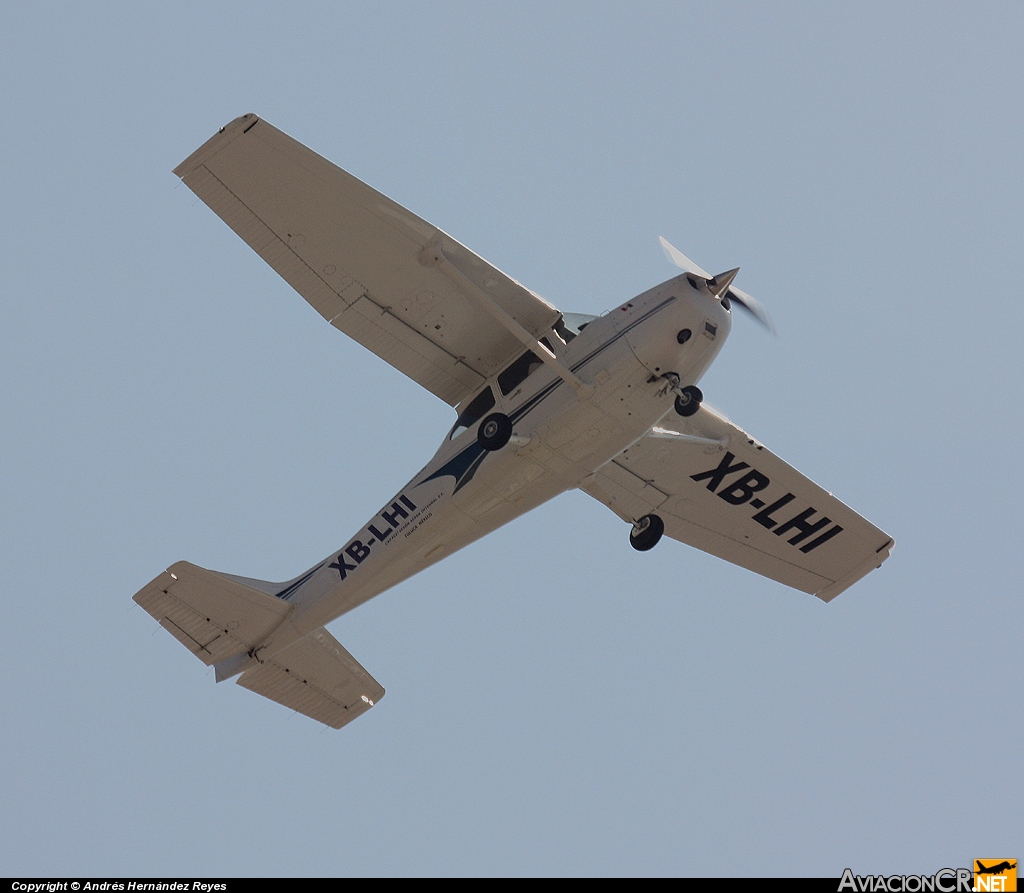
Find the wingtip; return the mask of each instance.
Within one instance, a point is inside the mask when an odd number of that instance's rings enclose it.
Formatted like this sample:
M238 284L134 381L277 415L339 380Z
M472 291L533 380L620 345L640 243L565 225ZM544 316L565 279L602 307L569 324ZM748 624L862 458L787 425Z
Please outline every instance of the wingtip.
M261 120L255 113L247 113L234 119L222 127L208 140L171 171L182 180L209 157L229 142L250 129Z

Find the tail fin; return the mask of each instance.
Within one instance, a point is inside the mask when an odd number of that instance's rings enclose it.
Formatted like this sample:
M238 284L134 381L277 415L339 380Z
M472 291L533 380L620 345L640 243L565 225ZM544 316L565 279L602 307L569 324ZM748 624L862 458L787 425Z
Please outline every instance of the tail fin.
M211 665L243 655L261 642L282 623L292 607L289 603L251 584L263 581L242 581L186 562L178 562L152 581L134 596L134 600L205 664ZM271 588L276 584L262 584Z

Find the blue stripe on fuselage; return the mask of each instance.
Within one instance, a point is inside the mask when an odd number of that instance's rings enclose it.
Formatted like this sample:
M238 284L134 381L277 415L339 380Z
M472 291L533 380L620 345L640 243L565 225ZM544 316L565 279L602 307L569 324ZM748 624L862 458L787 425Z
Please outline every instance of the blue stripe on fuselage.
M422 483L449 475L455 477L456 483L453 493L458 491L470 481L488 453L478 442L474 441L438 470L418 483ZM574 374L602 352L643 322L676 300L676 296L671 296L639 317L609 340L595 348L592 352L569 368ZM522 419L564 382L559 378L541 390L509 415L510 420L514 423Z

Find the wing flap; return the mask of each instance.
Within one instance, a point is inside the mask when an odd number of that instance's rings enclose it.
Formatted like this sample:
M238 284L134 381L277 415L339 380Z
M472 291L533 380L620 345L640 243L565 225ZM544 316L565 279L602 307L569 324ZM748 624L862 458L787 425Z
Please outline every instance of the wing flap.
M475 392L483 383L483 377L411 328L399 318L364 295L357 300L343 313L331 320L331 324L362 344L370 347L377 356L405 372L429 390L449 402L460 403L463 394Z
M536 338L558 320L558 310L441 231L257 117L250 114L231 123L176 168L174 172L326 319L450 404L456 406L523 351L520 342L442 270L420 261L426 246L439 247L452 265ZM363 297L382 311L379 315L361 313L358 308Z
M599 471L599 478L596 474L589 486L601 488L601 494L591 494L607 505L624 520L632 521L659 508L670 496L615 462L610 462Z
M796 470L725 418L704 405L691 419L673 419L678 433L718 441L717 445L696 444L683 438L647 437L627 449L580 487L628 521L654 512L664 520L666 535L775 580L828 601L886 560L893 546L893 539Z
M340 728L367 711L384 695L385 691L326 629L320 627L266 662L243 673L238 681L239 685L333 728Z

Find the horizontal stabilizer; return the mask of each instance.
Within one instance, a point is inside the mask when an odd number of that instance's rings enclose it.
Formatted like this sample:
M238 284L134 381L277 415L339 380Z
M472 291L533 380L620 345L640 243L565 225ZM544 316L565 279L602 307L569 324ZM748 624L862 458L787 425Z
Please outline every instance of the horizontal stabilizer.
M178 562L139 591L133 599L205 664L212 665L248 651L260 643L281 624L291 609L288 602L223 575L185 562Z
M319 628L258 666L243 672L238 684L274 701L333 728L340 728L368 710L384 695L385 691L326 629Z

